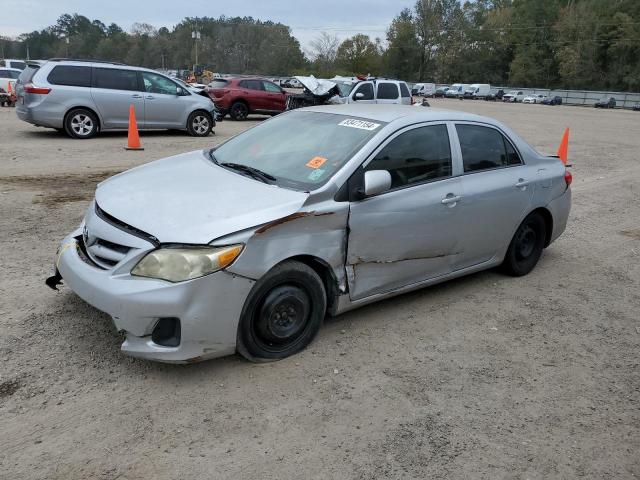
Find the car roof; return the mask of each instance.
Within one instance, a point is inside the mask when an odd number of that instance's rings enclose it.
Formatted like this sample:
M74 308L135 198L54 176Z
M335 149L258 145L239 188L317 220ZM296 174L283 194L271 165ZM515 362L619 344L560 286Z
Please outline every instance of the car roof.
M408 119L418 121L442 121L446 120L471 121L480 121L494 124L496 120L465 112L442 109L393 104L347 104L345 105L328 105L309 107L305 108L304 110L358 117L388 123L402 119Z

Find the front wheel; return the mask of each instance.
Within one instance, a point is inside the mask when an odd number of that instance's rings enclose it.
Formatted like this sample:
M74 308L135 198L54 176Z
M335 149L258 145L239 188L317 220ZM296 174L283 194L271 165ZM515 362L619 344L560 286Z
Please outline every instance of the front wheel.
M300 351L312 341L321 326L326 310L326 294L322 280L314 270L305 264L293 261L286 261L274 268L256 283L246 301L241 317L238 333L238 352L251 361L265 361L283 359Z
M512 239L501 267L504 272L513 276L522 276L531 272L538 262L541 256L544 247L546 235L546 224L542 216L538 213L534 212L527 216L519 226Z
M200 137L204 137L209 135L213 127L213 121L211 116L209 113L202 111L198 111L191 113L187 121L187 127L188 133L192 136Z

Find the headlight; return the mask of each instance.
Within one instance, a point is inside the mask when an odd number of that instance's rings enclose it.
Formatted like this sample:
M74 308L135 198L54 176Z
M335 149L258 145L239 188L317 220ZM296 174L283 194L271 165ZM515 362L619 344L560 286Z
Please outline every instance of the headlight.
M196 278L218 271L228 266L236 259L243 249L243 245L234 245L225 247L211 247L207 246L197 247L186 247L176 248L168 247L150 252L132 269L131 274L137 276L163 279L172 282L179 282Z

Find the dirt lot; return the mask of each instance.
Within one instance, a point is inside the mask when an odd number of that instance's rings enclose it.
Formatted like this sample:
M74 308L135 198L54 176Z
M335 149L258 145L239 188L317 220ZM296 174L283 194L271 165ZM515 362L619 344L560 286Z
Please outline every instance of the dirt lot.
M119 351L120 338L107 316L82 302L65 286L57 293L45 287L58 241L80 221L97 181L118 171L165 156L211 145L255 123L224 121L208 139L194 139L180 133L147 133L142 136L145 152L124 152L125 134L108 134L89 141L73 141L54 131L37 128L18 121L12 108L0 108L0 246L2 254L0 285L0 477L10 479L345 478L529 478L637 478L640 471L640 113L436 99L432 104L486 114L504 121L541 151L555 152L565 125L571 127L570 159L574 164L574 204L567 232L546 251L536 271L520 280L489 271L359 309L327 322L316 341L304 353L280 362L255 366L235 356L188 366L161 365L124 357Z

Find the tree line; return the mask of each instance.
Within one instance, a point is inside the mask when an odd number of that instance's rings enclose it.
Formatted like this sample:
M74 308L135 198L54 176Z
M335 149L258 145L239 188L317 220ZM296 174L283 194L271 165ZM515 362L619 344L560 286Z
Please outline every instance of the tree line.
M640 91L640 1L634 0L469 0L462 3L458 0L417 0L413 8L401 10L388 27L385 40L358 33L344 40L323 31L304 51L289 27L284 24L245 17L210 17L186 18L170 30L137 23L127 32L114 23L107 25L80 15L62 15L54 26L22 35L14 40L2 39L2 56L24 58L28 46L30 58L68 57L109 60L154 68L189 68L196 63L196 48L199 64L215 72L272 75L313 74L320 76L369 74L413 81L484 83L555 88L600 89ZM191 38L193 31L200 31L200 41Z

